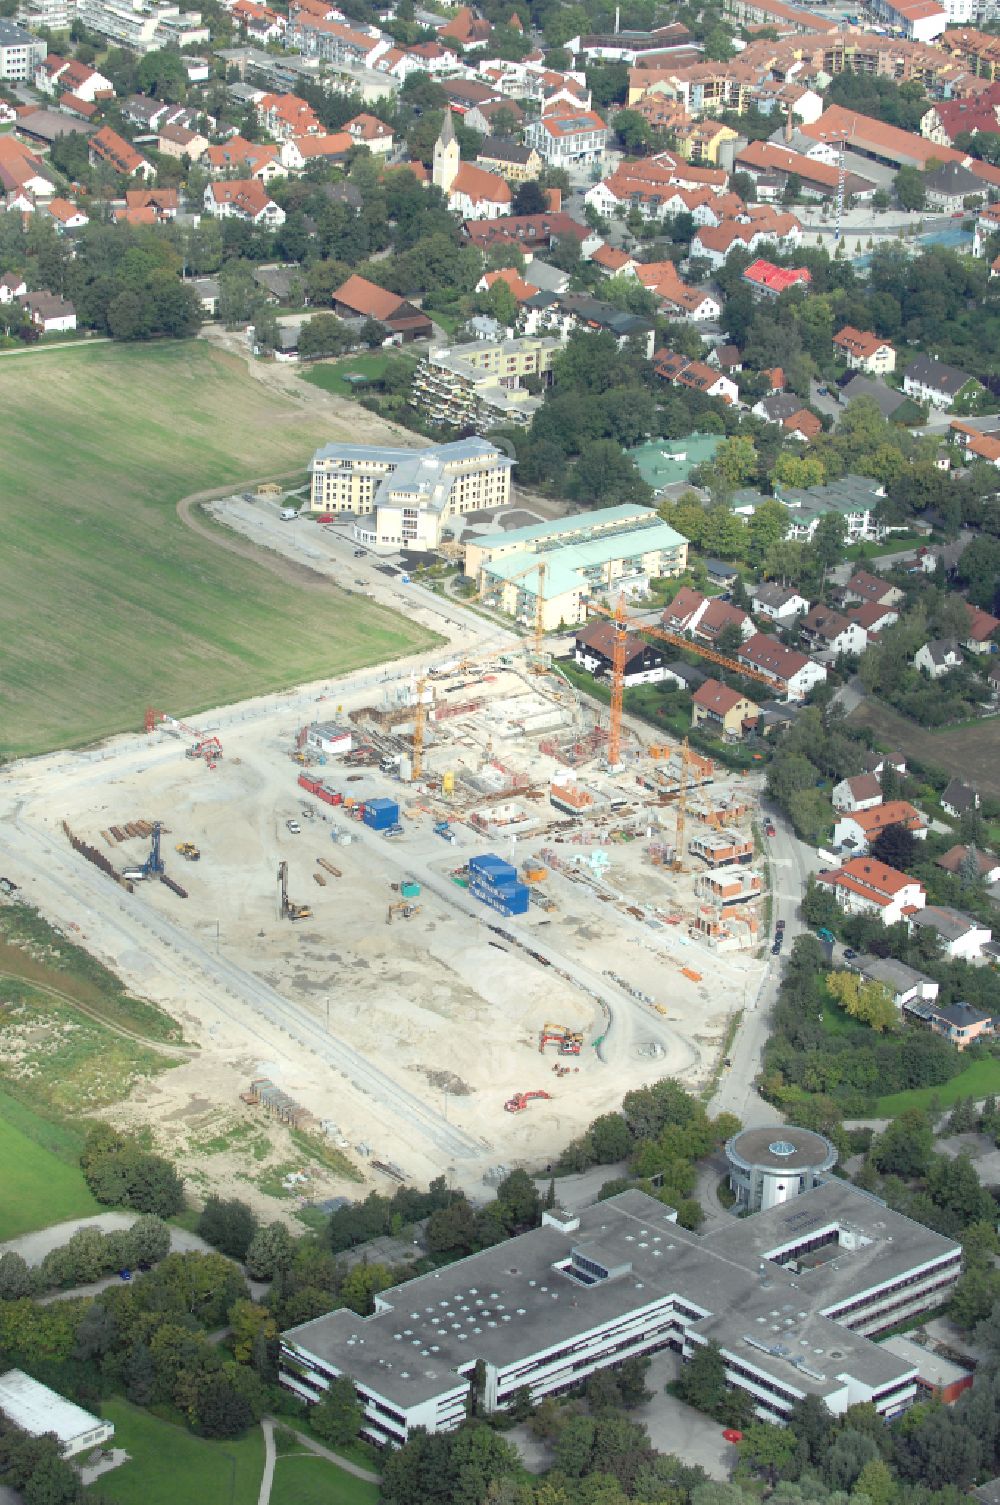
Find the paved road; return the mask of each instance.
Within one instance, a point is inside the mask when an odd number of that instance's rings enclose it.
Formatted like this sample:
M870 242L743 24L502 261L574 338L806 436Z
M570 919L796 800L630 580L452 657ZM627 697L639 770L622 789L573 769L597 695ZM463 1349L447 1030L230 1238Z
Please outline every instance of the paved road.
M742 1022L730 1052L731 1068L727 1069L709 1106L714 1115L725 1111L735 1114L746 1125L775 1121L776 1110L759 1096L752 1084L761 1069L763 1049L769 1032L769 1018L781 981L781 958L769 956L769 966L757 997L748 1001ZM788 821L780 811L765 804L763 813L770 816L775 828L775 837L765 839L771 871L772 895L772 922L785 919L785 946L789 949L796 936L807 931L799 916L799 906L809 873L818 870L821 864L815 851L797 840Z

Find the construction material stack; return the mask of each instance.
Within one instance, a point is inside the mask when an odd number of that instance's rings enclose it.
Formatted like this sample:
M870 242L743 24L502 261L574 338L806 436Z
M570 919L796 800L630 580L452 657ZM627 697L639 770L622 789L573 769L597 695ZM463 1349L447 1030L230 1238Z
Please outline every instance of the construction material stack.
M376 798L365 801L363 817L364 823L372 829L382 831L399 823L399 807L398 803L387 798Z
M530 903L530 891L528 885L520 881L515 867L494 854L486 854L470 858L468 866L469 893L504 916L513 916L526 913Z

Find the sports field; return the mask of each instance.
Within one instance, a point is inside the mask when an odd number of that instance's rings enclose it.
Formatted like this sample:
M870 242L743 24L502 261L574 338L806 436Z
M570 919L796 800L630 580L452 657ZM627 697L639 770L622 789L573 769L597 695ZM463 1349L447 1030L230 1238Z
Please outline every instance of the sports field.
M91 1216L103 1210L93 1198L75 1161L80 1146L70 1133L39 1117L26 1107L0 1092L0 1184L4 1187L0 1201L0 1242L70 1218Z
M303 474L316 445L347 434L326 418L251 379L243 362L197 341L144 347L105 345L40 352L0 363L0 528L0 622L3 628L4 668L0 681L0 758L89 743L116 731L141 728L147 705L182 715L421 649L430 635L384 607L309 578L287 578L187 528L175 512L178 500L194 492L276 475Z

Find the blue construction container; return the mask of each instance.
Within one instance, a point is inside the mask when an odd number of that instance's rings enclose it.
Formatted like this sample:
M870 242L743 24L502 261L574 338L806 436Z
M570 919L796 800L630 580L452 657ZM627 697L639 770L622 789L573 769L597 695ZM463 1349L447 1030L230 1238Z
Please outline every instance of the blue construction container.
M527 912L530 900L530 891L527 885L511 879L506 879L499 883L493 883L486 877L469 872L469 890L473 897L505 916L513 916Z
M516 878L516 869L509 863L494 854L483 854L469 859L468 866L470 874L490 883L504 882Z
M387 798L376 798L365 801L363 820L365 824L374 830L382 830L399 823L399 807L398 803Z

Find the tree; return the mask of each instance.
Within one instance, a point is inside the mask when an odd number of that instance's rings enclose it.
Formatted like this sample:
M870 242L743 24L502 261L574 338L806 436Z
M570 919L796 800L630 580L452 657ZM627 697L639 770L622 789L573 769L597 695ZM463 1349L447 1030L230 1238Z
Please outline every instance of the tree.
M340 1292L343 1303L360 1316L368 1316L374 1308L374 1295L394 1284L391 1270L385 1264L363 1262L353 1266L344 1279Z
M926 206L926 191L923 180L923 173L914 167L902 167L896 174L894 181L894 189L898 203L903 210L918 211Z
M910 1109L894 1119L873 1142L871 1154L873 1162L882 1173L909 1178L923 1175L928 1168L933 1144L933 1129L927 1115L920 1110Z
M310 1416L311 1426L324 1441L336 1445L345 1445L356 1440L363 1420L364 1410L358 1399L353 1381L345 1375L331 1381L321 1401L311 1409Z
M353 338L340 319L331 313L322 312L315 315L304 324L300 331L298 348L301 359L314 359L334 356L349 348Z
M197 1385L193 1405L193 1419L198 1430L206 1437L220 1439L239 1437L255 1420L251 1404L235 1385L231 1376L221 1372L206 1374Z
M624 1120L619 1113L609 1113L600 1116L591 1123L589 1134L594 1161L598 1164L612 1164L623 1159L630 1154L633 1146L632 1137Z
M271 1280L281 1271L287 1269L291 1262L293 1251L291 1236L283 1224L275 1222L259 1228L247 1248L245 1262L247 1270L252 1278L260 1280Z
M885 827L871 845L871 855L888 866L900 872L908 872L917 855L917 843L913 834L902 822Z
M243 1260L258 1229L257 1219L249 1205L237 1199L225 1200L212 1193L207 1199L197 1225L197 1234L234 1259Z
M678 1393L685 1402L710 1415L717 1415L727 1396L725 1369L725 1362L717 1343L707 1343L697 1348L689 1362L684 1365L677 1383Z
M22 1256L12 1251L6 1251L0 1255L0 1301L13 1301L34 1295L38 1286L37 1278Z
M234 1356L239 1363L246 1364L250 1362L260 1337L271 1339L277 1337L277 1325L273 1316L266 1308L248 1300L240 1299L230 1308L229 1317L230 1332Z
M137 85L140 92L173 103L183 100L186 90L187 78L182 57L179 52L168 49L161 49L147 53L138 64Z
M512 213L517 216L544 213L548 207L547 197L541 186L535 180L528 180L519 185L514 195L512 205Z
M757 1472L763 1475L772 1488L780 1477L790 1469L796 1454L798 1439L792 1429L755 1421L745 1432L739 1447L741 1460L745 1459Z
M891 993L883 984L863 981L857 974L847 971L830 972L825 979L827 988L850 1016L867 1024L878 1033L897 1027L899 1021Z
M618 136L626 153L637 155L646 152L652 141L652 130L646 118L636 110L626 109L620 111L612 117L611 124Z
M622 451L618 442L600 439L583 444L571 475L568 489L571 496L584 505L609 505L613 502L634 502L648 503L651 498L651 490L639 473L632 458Z
M842 557L846 536L846 524L842 514L835 512L828 512L819 519L811 541L811 547L815 557L824 571L831 569Z
M496 1200L498 1207L511 1231L521 1231L537 1226L540 1219L540 1197L534 1183L525 1170L514 1170L497 1187Z

